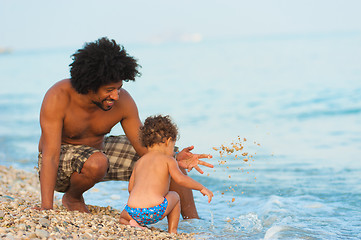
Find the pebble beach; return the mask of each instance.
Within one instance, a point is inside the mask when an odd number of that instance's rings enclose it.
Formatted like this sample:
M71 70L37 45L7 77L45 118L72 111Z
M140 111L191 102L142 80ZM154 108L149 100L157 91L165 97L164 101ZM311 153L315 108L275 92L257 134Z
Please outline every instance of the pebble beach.
M87 205L91 213L84 213L67 211L62 205L60 199L55 199L53 210L39 211L34 208L40 206L40 186L38 176L36 172L28 172L0 165L0 239L194 239L194 234L183 233L175 234L170 234L159 229L151 228L143 230L129 226L123 225L118 222L120 211L109 207L103 207Z

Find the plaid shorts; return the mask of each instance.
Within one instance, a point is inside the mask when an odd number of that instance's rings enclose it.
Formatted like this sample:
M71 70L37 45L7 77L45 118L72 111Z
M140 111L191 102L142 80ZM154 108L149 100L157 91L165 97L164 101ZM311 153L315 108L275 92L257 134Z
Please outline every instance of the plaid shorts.
M139 155L135 151L133 147L124 134L119 136L109 136L104 138L104 151L84 145L61 145L60 158L55 189L57 192L66 192L70 184L70 178L73 173L76 172L80 173L84 163L91 155L97 152L103 152L108 158L109 164L109 168L107 173L103 180L103 181L118 180L128 181L131 175L135 162L139 159ZM38 159L39 173L41 169L42 153L39 153Z

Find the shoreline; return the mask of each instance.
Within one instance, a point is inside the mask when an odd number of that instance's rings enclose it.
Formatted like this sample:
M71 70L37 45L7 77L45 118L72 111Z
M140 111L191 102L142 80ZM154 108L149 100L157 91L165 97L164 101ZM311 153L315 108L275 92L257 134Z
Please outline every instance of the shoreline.
M0 238L3 239L195 239L193 234L185 233L173 234L154 228L142 230L119 223L119 219L120 211L109 207L103 207L87 205L91 213L82 213L75 211L67 211L62 205L59 199L54 198L54 209L43 211L36 210L33 208L40 205L40 185L37 173L35 173L18 170L12 167L7 167L0 165Z

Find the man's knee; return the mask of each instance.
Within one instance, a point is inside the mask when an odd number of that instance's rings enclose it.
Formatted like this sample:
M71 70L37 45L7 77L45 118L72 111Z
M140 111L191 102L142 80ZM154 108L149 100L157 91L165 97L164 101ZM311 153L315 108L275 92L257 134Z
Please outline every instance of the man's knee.
M103 178L107 172L109 165L108 159L107 158L104 154L100 152L95 152L97 153L92 154L84 164L83 167L82 171L83 173L87 173L94 177L95 178Z
M178 193L175 191L169 191L168 194L169 197L173 199L173 201L180 201L180 197Z

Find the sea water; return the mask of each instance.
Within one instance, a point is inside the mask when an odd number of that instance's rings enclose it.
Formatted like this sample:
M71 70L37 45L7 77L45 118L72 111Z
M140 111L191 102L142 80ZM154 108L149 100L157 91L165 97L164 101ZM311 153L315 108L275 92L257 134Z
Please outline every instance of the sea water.
M125 44L130 55L135 56L141 65L142 76L134 82L125 83L124 87L134 98L138 106L141 119L154 114L169 114L178 125L181 135L177 145L181 147L195 145L194 153L210 153L214 158L206 160L215 165L213 169L201 168L206 172L202 175L193 170L189 175L214 192L214 197L211 203L197 191L193 192L201 220L181 220L179 227L179 232L194 232L197 239L361 239L361 67L361 33L337 33L332 34L262 36L232 39L207 39L198 43L171 42L160 44ZM47 89L57 81L69 77L70 55L82 46L77 46L61 49L31 49L0 55L0 164L31 171L37 163L37 145L40 134L39 113L42 99ZM85 194L87 204L112 207L122 210L127 200L127 182L101 182ZM220 155L221 145L231 147L238 142L244 147L241 151ZM153 226L166 230L168 226L165 219ZM117 124L110 134L122 134L121 126Z

